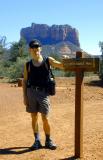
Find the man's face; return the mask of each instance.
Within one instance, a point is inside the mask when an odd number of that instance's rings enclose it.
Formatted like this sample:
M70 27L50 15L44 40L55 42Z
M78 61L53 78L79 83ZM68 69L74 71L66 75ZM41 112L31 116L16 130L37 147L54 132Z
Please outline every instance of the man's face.
M34 59L38 59L40 57L41 47L36 47L38 48L30 48L29 50L32 58Z

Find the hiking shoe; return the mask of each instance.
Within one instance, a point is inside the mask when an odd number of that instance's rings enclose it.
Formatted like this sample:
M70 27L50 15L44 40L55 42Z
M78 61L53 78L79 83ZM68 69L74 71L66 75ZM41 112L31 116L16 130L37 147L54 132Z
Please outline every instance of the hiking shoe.
M41 148L42 148L41 142L38 140L36 140L32 146L31 145L30 150L37 150Z
M51 139L45 142L45 147L52 150L55 150L57 147L53 142Z

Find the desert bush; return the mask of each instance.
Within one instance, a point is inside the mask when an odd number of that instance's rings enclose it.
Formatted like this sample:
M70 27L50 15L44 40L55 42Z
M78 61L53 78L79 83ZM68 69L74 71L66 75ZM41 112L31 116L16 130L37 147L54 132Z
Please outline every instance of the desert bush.
M99 77L103 82L103 60L101 60L100 63L100 69L99 73Z
M19 79L17 78L22 78L23 76L23 72L24 64L26 63L27 59L28 58L22 58L18 57L16 62L12 63L13 64L9 67L7 75L8 76L10 81L16 81Z

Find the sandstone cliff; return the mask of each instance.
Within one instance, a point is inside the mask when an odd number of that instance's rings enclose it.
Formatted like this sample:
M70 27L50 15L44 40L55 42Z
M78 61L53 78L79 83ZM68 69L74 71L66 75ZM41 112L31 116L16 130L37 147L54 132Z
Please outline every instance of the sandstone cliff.
M79 39L78 35L78 31L74 28L73 28L69 25L65 24L67 25L55 25L49 26L46 24L38 24L32 23L32 25L30 27L22 28L20 32L20 36L26 39L26 40L28 44L30 40L35 38L39 40L40 40L43 45L49 45L56 44L56 43L68 41L74 45L77 45L75 46L80 47Z

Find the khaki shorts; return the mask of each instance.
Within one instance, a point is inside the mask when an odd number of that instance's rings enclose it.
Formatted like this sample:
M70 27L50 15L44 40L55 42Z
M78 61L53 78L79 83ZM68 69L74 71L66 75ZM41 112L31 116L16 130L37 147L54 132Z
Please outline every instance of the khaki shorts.
M27 88L27 95L29 103L28 107L27 105L26 107L26 111L30 113L39 112L44 114L48 114L50 110L50 103L47 93L46 94L45 90L40 91L42 90L35 90L35 89L31 87L32 88Z

